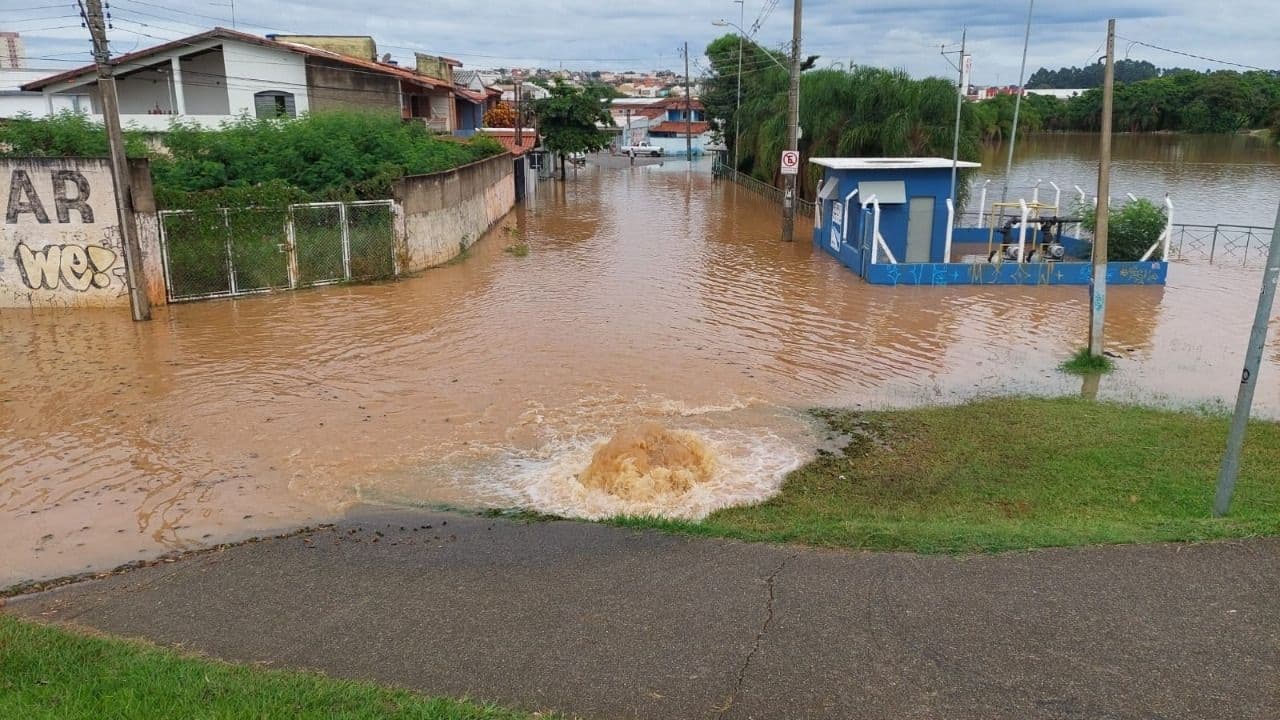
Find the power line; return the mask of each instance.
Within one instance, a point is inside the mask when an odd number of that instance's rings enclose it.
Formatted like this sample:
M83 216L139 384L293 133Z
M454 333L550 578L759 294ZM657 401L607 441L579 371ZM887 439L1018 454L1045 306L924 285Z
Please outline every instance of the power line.
M1116 37L1130 43L1173 54L1188 57L1213 63L1264 72L1273 72L1265 68L1229 61L1155 45L1138 40L1117 35Z

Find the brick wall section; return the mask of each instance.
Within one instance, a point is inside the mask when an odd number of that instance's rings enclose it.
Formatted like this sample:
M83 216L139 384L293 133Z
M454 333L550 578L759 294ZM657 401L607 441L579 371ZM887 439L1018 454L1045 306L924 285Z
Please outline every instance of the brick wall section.
M515 202L512 155L504 154L441 173L405 177L394 184L393 194L403 214L404 242L401 254L402 271L413 272L446 262L461 253L511 210Z

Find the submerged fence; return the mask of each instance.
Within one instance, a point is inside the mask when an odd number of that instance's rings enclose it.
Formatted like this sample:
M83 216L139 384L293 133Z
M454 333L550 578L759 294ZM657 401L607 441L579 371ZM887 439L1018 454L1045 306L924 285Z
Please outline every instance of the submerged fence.
M396 249L395 210L392 200L310 203L278 208L250 208L160 211L160 237L168 299L173 302L233 296L349 281L391 277L399 274Z
M784 199L784 191L770 184L740 172L721 162L717 161L713 168L713 174L718 177L724 177L756 193L781 205ZM806 217L810 217L814 214L815 203L797 197L796 213L807 213Z

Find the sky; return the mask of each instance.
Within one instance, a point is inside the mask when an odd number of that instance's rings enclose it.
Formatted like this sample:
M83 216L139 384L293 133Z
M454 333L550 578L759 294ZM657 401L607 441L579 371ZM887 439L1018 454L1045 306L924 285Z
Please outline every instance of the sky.
M237 29L253 32L373 35L380 51L406 61L415 50L457 57L467 68L530 67L613 70L682 69L681 46L688 41L694 77L709 65L703 51L713 38L736 30L711 24L721 18L737 23L741 6L744 25L758 43L778 49L791 41L792 3L753 0L653 0L630 4L583 0L432 2L417 0L266 2L239 1L233 5ZM1118 20L1117 57L1151 61L1158 66L1229 69L1225 66L1136 45L1136 41L1222 60L1265 67L1280 66L1280 4L1272 0L1231 0L1221 3L1198 0L1073 0L1058 2L1035 2L1027 69L1084 65L1102 56L1107 17ZM939 47L959 45L962 27L967 27L975 84L1012 84L1017 81L1028 3L1020 0L808 0L804 5L802 51L821 56L818 67L854 64L901 68L918 77L954 74ZM109 0L113 28L108 32L114 53L129 52L217 26L231 26L232 0ZM0 0L0 29L22 32L28 67L69 68L89 61L87 31L80 26L74 3L51 0Z

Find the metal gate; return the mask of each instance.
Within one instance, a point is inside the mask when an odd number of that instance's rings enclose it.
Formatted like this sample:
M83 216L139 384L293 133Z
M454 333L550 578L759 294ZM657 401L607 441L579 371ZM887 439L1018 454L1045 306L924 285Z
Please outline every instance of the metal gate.
M168 300L174 302L234 296L344 282L398 276L394 203L390 200L308 203L279 208L252 208L160 211L160 236Z

